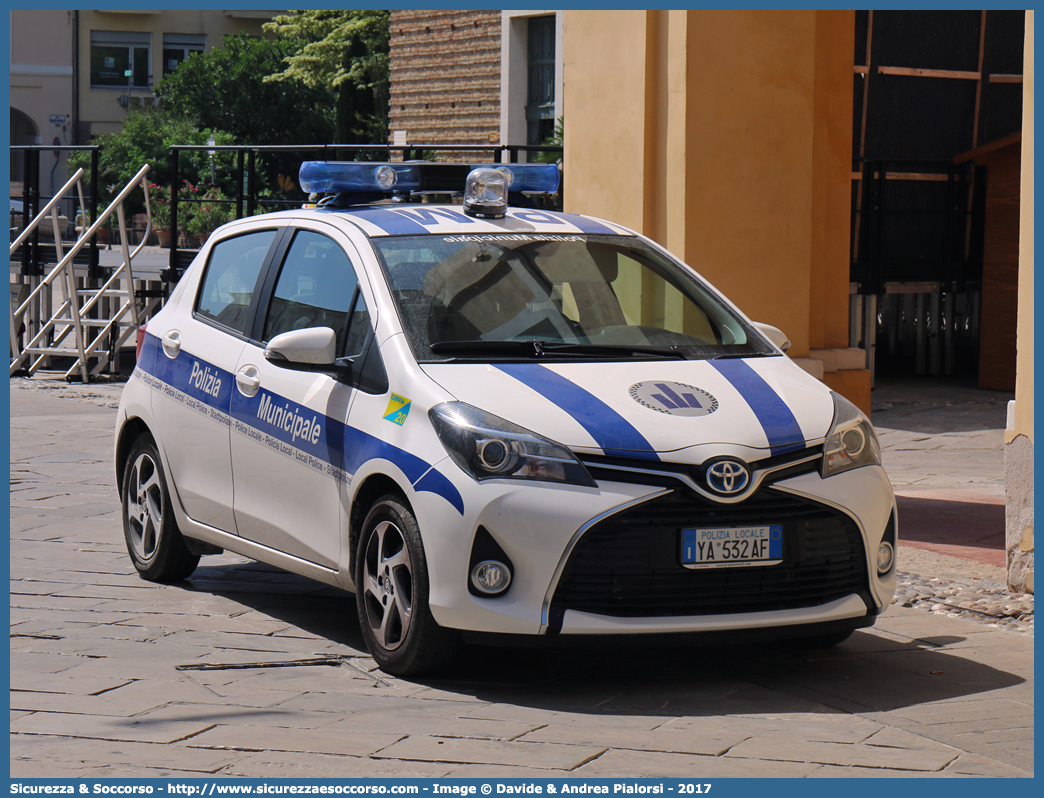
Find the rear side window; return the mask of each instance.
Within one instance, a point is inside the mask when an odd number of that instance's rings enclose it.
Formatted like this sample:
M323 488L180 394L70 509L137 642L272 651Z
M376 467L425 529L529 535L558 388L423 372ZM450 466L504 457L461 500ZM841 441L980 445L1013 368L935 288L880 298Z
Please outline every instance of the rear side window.
M342 351L350 311L358 282L355 271L346 253L335 241L319 233L302 230L296 234L283 263L265 321L263 340L267 341L279 334L293 330L316 327L330 327L337 333L338 352Z
M276 230L266 230L235 237L220 242L213 247L197 304L197 313L246 336L250 325L250 307L260 271L276 234Z

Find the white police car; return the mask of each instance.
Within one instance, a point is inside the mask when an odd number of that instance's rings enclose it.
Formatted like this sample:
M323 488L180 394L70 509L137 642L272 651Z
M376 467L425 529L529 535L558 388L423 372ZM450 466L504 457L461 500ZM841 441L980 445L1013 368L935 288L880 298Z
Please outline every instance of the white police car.
M300 172L305 191L332 193L319 207L244 219L224 225L209 239L160 312L139 332L137 366L123 393L116 430L116 462L129 555L144 579L169 582L191 575L201 555L227 549L356 593L360 627L375 661L391 673L416 673L444 665L461 639L577 639L607 636L739 632L760 638L794 636L834 642L873 622L895 592L896 511L873 430L865 415L787 359L779 330L753 323L696 274L650 240L607 221L537 209L531 193L556 189L555 166L471 167L440 164L309 163ZM464 185L464 205L411 204L409 199Z

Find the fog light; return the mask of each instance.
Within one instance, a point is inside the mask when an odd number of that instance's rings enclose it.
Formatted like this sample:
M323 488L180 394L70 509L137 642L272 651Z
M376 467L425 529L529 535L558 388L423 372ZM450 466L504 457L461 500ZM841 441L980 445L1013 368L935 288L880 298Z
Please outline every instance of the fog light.
M878 551L877 564L877 569L879 574L885 574L891 569L894 562L894 548L891 543L885 541L880 544Z
M471 583L479 593L489 596L499 595L507 590L511 581L511 571L504 563L494 560L486 560L475 565L471 572Z

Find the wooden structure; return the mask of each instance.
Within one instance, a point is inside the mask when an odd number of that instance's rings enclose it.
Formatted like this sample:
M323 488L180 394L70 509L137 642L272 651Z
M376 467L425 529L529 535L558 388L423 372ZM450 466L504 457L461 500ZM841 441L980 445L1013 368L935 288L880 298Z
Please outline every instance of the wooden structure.
M985 166L987 171L980 335L979 388L1014 392L1016 381L1016 335L1018 304L1018 286L1022 133L1017 133L962 154L953 160L957 163L973 162Z
M856 14L852 218L852 345L867 349L870 367L881 366L889 371L933 375L974 372L975 362L995 359L998 345L989 337L1000 328L985 319L985 283L995 278L983 272L983 241L998 232L982 231L984 202L996 201L991 189L985 189L986 161L957 154L988 150L979 143L1006 141L1021 130L1023 12L1010 11L863 11ZM1018 246L1017 220L1011 233L1008 246Z

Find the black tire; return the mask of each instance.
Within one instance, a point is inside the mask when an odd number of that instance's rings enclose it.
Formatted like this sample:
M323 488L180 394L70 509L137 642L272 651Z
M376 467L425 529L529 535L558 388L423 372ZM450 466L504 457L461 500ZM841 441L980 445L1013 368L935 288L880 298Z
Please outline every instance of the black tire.
M427 567L418 525L412 512L399 496L387 495L377 500L368 513L360 531L355 563L356 598L360 627L368 649L381 669L394 675L413 676L437 670L450 662L456 653L460 640L458 632L441 628L431 615L428 604L429 586Z
M161 460L153 440L147 435L142 435L134 443L124 469L122 488L122 515L126 544L133 564L141 577L149 581L165 583L181 580L190 575L198 565L201 556L189 551L174 519Z

